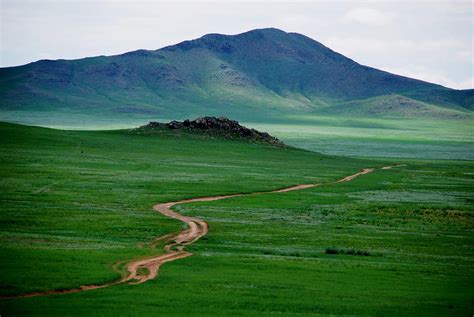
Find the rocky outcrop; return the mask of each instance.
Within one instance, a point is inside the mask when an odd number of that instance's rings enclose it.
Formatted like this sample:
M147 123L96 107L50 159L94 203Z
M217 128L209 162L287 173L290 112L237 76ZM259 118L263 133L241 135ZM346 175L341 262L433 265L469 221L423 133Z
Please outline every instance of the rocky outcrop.
M254 129L250 129L240 125L237 121L222 117L202 117L194 120L174 121L165 124L157 122L151 122L147 125L139 128L143 130L158 129L165 127L170 130L186 131L190 133L203 134L211 136L219 136L228 139L244 139L256 142L280 145L285 145L281 141L265 132L261 132Z

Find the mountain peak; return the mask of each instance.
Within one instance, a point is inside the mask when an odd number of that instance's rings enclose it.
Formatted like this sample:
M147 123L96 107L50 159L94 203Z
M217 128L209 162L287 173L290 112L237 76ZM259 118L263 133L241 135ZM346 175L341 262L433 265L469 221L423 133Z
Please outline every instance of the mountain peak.
M224 48L223 49L224 53L226 50L226 46L229 41L251 41L257 41L265 39L273 38L277 36L287 36L291 34L276 28L262 28L260 29L256 29L233 35L222 34L218 33L210 33L196 39L183 41L175 45L168 46L162 49L174 51L177 48L185 50L189 50L195 48L203 47L207 47L211 49L219 49L221 44Z
M269 28L263 28L255 29L245 32L238 34L239 35L245 34L248 33L254 33L273 34L290 34L280 29L272 27L267 27Z

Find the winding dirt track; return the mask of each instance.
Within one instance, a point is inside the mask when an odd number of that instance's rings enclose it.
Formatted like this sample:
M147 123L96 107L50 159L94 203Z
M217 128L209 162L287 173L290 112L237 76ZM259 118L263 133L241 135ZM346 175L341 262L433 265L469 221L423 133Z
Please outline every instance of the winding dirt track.
M242 196L249 194L232 194L230 195L205 197L158 204L152 207L154 210L168 217L179 220L187 224L188 228L175 235L168 235L163 238L172 242L165 245L164 249L165 253L157 256L138 259L132 261L127 264L128 275L124 276L120 279L114 282L98 285L89 285L71 289L63 290L53 290L41 292L34 292L17 295L6 295L0 296L0 298L20 298L51 295L56 294L67 294L90 290L103 288L123 283L134 284L140 284L157 277L160 266L167 262L191 256L193 254L183 249L185 246L194 242L208 233L208 224L202 219L182 215L170 209L178 204L197 202L213 201ZM278 193L294 191L322 185L323 184L304 184L271 191L251 193L250 194L255 194ZM359 176L373 172L375 168L366 168L359 172L345 177L332 183L338 183L349 182ZM385 166L380 169L385 170L404 165L398 165L394 166Z

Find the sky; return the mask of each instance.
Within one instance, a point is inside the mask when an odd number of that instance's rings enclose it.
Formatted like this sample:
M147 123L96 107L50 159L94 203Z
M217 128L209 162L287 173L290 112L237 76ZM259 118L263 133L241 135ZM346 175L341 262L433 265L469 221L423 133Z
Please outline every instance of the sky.
M138 49L156 49L210 33L236 34L257 28L276 27L288 32L297 32L310 37L364 65L458 89L474 88L474 42L473 38L474 2L450 1L305 1L235 1L223 0L211 2L207 1L82 0L0 0L0 67L21 65L41 59L74 59L90 56L118 54Z

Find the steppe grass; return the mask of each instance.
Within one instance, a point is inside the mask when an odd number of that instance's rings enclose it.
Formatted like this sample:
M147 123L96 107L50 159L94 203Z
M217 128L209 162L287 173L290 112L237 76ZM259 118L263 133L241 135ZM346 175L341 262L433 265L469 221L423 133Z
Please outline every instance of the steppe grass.
M195 203L175 206L179 212L205 219L210 225L209 234L188 248L195 256L163 265L159 278L140 285L123 285L75 294L0 301L1 315L163 315L250 316L273 315L346 315L397 316L471 315L473 310L474 252L473 218L474 163L465 161L402 161L406 165L389 170L378 170L348 183L335 184L331 182L366 167L381 167L395 162L368 161L326 156L301 150L276 148L238 142L181 137L128 135L126 131L104 132L67 132L2 124L1 234L2 276L2 294L9 294L42 289L70 287L118 278L119 274L111 269L117 261L158 252L150 247L154 237L180 230L183 224L161 217L150 209L154 203L207 195L268 190L301 183L321 183L325 185L294 192L243 196L220 201ZM336 254L327 253L328 248L337 250Z
M286 121L262 123L248 123L247 125L269 132L290 144L297 147L320 152L331 155L342 155L354 157L381 158L379 157L394 158L465 160L474 160L474 120L470 117L463 119L409 119L371 118L343 116L313 116L308 115L288 117Z
M1 145L0 162L1 167L0 194L1 209L0 222L1 270L9 273L2 275L1 290L2 294L13 294L50 289L59 289L114 280L120 276L120 272L113 272L112 265L120 261L157 253L146 245L158 236L181 230L182 224L164 217L152 211L152 204L202 196L269 190L301 183L318 183L356 171L365 164L361 161L330 157L291 148L278 148L239 142L186 137L133 135L126 131L92 132L63 131L6 124L0 124Z

